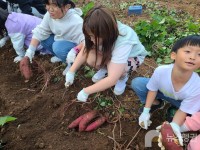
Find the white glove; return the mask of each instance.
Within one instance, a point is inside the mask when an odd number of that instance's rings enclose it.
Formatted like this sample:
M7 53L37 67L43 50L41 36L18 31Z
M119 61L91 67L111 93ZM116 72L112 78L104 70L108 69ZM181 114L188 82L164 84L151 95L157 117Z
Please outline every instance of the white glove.
M183 145L183 139L182 139L180 126L174 122L171 122L170 124L172 128L174 133L177 137L179 141L179 143L182 147ZM157 127L156 126L156 130L160 131L161 130L161 126L163 126L161 125Z
M78 94L77 97L78 100L82 102L86 102L89 95L90 94L85 93L83 88Z
M3 37L0 41L0 47L3 47L6 43L6 42L9 38L10 37L7 36Z
M22 56L18 56L14 58L14 62L16 63L20 62L23 58Z
M66 88L73 84L74 80L75 73L73 72L68 71L66 74L66 76L65 81L66 79L65 86Z
M171 122L170 124L172 128L174 133L177 137L179 141L179 143L182 147L183 145L183 141L180 129L180 126L174 122Z
M149 127L151 123L150 118L150 112L149 114L150 108L148 108L144 107L143 111L139 118L139 125L143 128L147 130L148 129L148 125Z
M25 56L29 57L30 61L31 64L32 62L32 60L35 54L36 49L37 48L31 45L29 45L29 47L26 52Z
M78 52L74 49L76 48L72 48L69 52L67 56L66 61L68 65L70 64L71 65L74 61L76 57L77 53Z

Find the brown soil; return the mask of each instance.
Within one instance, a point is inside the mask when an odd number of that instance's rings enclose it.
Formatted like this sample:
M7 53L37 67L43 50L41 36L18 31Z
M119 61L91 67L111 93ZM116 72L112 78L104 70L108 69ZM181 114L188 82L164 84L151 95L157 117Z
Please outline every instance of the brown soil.
M153 142L153 148L144 148L144 138L147 131L141 130L137 122L138 116L139 101L134 92L128 87L122 96L114 96L112 89L108 89L100 94L114 102L113 105L102 109L99 113L104 114L109 114L110 116L107 123L106 123L97 130L92 132L80 132L76 129L72 130L67 129L69 123L84 113L94 109L97 105L96 99L99 97L99 93L95 96L90 96L89 102L84 104L76 102L75 99L78 92L84 87L92 84L91 79L84 76L84 71L83 67L79 72L74 85L67 89L64 86L65 78L61 74L65 66L62 64L52 64L49 62L50 56L36 56L36 60L39 65L39 73L35 70L34 77L26 84L20 73L18 64L13 63L15 53L10 43L4 47L0 49L0 83L0 116L9 115L17 117L16 121L7 124L0 128L0 140L2 139L5 144L4 150L33 150L37 149L54 150L94 150L129 149L133 150L154 149L158 149L157 142ZM178 0L170 0L170 2L166 0L159 0L160 4L168 8L173 7L177 9L187 11L199 19L200 13L199 9L200 0ZM137 72L133 73L129 80L128 85L132 79L137 76L150 76L156 66L155 60L147 58L143 65L141 66ZM151 125L150 130L154 129L164 121L164 110L160 111L152 116L154 123ZM125 15L119 16L124 22L147 17L147 13L140 16L136 16L126 17ZM126 10L121 10L121 12L115 10L118 15L121 13L126 14ZM124 108L124 113L119 113L122 107ZM114 5L120 2L115 0ZM79 6L85 3L79 2Z

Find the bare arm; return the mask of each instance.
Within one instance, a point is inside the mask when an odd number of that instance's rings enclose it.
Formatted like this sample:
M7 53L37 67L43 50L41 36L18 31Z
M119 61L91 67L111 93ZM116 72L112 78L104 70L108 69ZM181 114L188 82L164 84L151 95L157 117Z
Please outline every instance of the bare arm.
M72 72L76 72L81 66L82 65L86 62L86 53L84 53L84 46L82 45L81 44L82 48L80 52L79 52L74 62L69 71Z
M174 122L180 126L183 124L186 118L187 114L179 109L178 110L175 114L173 118L173 122Z
M151 108L152 105L156 97L157 93L157 91L149 91L147 95L145 106L147 108Z
M122 75L124 73L124 69L126 65L127 64L118 64L110 62L108 65L108 75L107 77L92 85L88 87L84 88L84 91L88 94L92 94L98 92L103 91L111 87L116 84L116 83Z
M82 42L76 46L79 50L83 50L82 49L84 46L84 42Z
M36 49L39 44L40 43L39 40L38 40L34 38L32 38L31 41L30 45L34 46Z

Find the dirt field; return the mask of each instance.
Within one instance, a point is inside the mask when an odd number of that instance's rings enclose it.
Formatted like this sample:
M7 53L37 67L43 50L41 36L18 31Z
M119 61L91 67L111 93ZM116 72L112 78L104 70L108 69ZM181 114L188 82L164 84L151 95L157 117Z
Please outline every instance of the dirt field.
M10 43L9 42L6 46L0 49L0 116L9 115L17 117L16 121L7 124L0 128L0 140L2 139L5 145L4 150L33 150L38 149L51 150L103 150L122 149L139 150L148 149L155 150L159 149L156 142L153 142L153 148L145 148L144 143L144 138L147 131L140 129L137 121L138 115L139 102L133 91L128 86L123 96L115 96L112 91L112 88L101 93L104 97L106 97L112 101L112 106L105 108L100 111L101 114L111 114L107 122L97 130L92 132L78 132L78 130L71 130L67 129L69 123L85 112L95 109L99 95L94 96L90 96L89 102L84 104L76 102L75 99L78 92L87 85L92 84L91 78L86 78L84 75L84 71L83 67L79 72L74 85L67 90L64 86L65 79L62 72L65 67L63 64L51 64L49 61L51 56L43 56L39 55L35 57L40 69L40 72L34 72L34 77L26 84L20 73L18 64L14 64L13 60L16 55ZM187 11L196 18L200 18L200 13L199 9L200 4L200 0L157 0L160 4L169 8L173 7L179 10ZM137 72L133 73L128 82L129 85L131 80L132 79L137 76L150 76L156 66L155 60L147 58L142 66L138 70ZM149 130L153 130L164 121L164 109L152 116L154 123ZM147 13L140 16L136 16L126 17L127 10L121 10L121 12L115 10L117 15L124 14L118 18L127 23L131 20L143 18L147 17ZM109 3L117 5L120 2L117 0L113 0ZM83 5L85 3L80 0L79 5ZM120 112L123 108L123 113Z

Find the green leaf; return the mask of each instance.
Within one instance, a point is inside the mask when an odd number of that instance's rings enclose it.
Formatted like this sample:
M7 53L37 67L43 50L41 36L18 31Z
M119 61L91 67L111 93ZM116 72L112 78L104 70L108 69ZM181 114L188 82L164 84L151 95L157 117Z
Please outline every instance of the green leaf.
M164 18L158 23L161 24L165 23L165 18Z
M104 101L105 102L101 102L100 105L104 107L105 105L106 107L106 102Z
M82 8L83 14L83 16L85 16L89 10L93 8L94 6L94 2L92 1L90 2Z
M0 124L2 127L5 123L16 120L17 118L10 116L3 116L5 117L0 117Z
M164 60L165 65L166 64L169 64L173 62L173 61L170 57L166 57Z
M194 72L200 73L200 69L198 69Z
M122 107L119 108L120 113L122 113L126 110Z
M159 63L163 62L162 61L162 59L161 58L157 58L156 62Z
M89 71L84 75L86 78L90 78L94 76L95 72L96 71L91 70Z

